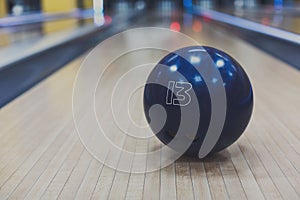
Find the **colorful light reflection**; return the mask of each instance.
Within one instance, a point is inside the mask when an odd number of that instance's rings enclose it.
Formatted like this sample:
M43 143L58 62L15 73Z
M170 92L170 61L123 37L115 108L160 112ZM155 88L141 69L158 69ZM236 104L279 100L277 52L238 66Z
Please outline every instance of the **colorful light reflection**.
M170 26L170 28L171 30L179 32L181 30L181 26L179 22L172 22Z
M193 31L198 33L202 31L202 23L199 21L195 21L193 24L193 28L192 26Z

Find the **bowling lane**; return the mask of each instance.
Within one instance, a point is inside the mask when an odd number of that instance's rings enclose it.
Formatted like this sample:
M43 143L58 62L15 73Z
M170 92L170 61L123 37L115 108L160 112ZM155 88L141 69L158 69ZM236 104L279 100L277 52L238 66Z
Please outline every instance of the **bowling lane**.
M25 16L17 17L8 17L0 19L0 48L6 48L12 45L28 43L34 43L52 35L56 34L60 32L68 31L68 29L76 29L81 28L85 25L91 24L93 23L92 12L87 10L88 11L82 11L48 14L33 14Z
M274 27L292 32L299 34L300 32L299 23L300 25L300 16L298 7L296 5L288 7L283 7L279 5L279 6L252 7L246 8L238 7L232 8L228 8L216 9L217 11L246 19L265 25Z
M0 68L4 66L17 61L21 58L25 58L31 55L44 50L60 44L70 39L75 38L92 31L96 29L93 23L93 19L90 15L85 18L69 18L61 16L60 18L56 18L52 20L47 20L36 23L27 23L22 25L1 27L0 30L0 56L3 58L0 62ZM2 19L2 23L9 21L9 19Z
M238 60L248 74L253 84L255 99L254 115L249 126L242 137L231 147L203 161L183 157L167 167L150 173L136 174L119 172L101 164L83 146L76 132L72 116L72 91L77 72L85 56L80 57L63 68L1 109L0 114L0 199L51 199L55 198L64 199L108 199L134 199L160 199L223 199L227 198L240 199L298 199L300 184L300 152L298 147L300 143L299 106L300 94L300 72L290 66L241 40L231 32L208 21L186 14L177 13L170 16L164 15L163 21L159 14L146 15L144 19L130 27L154 26L180 28L182 32L196 40L202 45L212 46L223 50ZM163 51L139 50L122 56L112 63L101 80L96 92L96 98L103 101L96 105L96 116L105 123L111 141L128 151L140 153L153 151L161 146L154 136L146 141L127 136L116 126L110 106L112 90L115 86L124 91L134 83L133 79L123 84L115 84L121 77L132 69L137 61L155 62L168 52ZM120 102L116 107L115 113L121 113L128 109L134 122L140 125L146 125L142 107L142 89L138 89L129 101L121 91L115 98ZM133 157L129 158L131 170L135 167L147 168L147 161L137 160ZM108 150L107 157L110 162L122 162L122 155L114 155ZM85 105L80 109L82 121L88 125L91 123L85 115ZM133 38L125 37L119 45L130 47ZM134 129L134 123L124 120L123 125L127 131ZM133 78L145 81L147 77L142 73L136 73ZM158 42L167 45L171 41L162 37ZM147 129L137 134L151 134L151 130ZM119 46L111 46L111 51L117 50ZM104 54L98 57L106 58Z

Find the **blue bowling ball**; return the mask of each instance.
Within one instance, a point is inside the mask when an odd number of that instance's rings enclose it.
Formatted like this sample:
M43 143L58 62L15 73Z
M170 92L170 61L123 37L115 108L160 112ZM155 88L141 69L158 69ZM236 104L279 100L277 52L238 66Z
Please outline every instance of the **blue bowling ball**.
M226 110L223 125L219 136L207 156L220 151L233 144L242 134L245 130L250 120L253 109L253 90L249 79L246 73L238 62L228 54L220 50L211 47L203 46L189 46L170 53L163 58L154 68L149 75L145 86L143 99L145 116L151 128L159 139L166 145L169 145L176 136L182 120L182 109L191 102L197 101L198 109L191 109L190 113L199 110L200 116L195 133L189 146L184 152L187 156L198 157L199 151L206 137L212 118L212 104L211 93L220 91L213 87L209 90L208 83L214 85L215 81L220 87L220 80L222 89L225 93L225 102ZM166 114L166 118L164 124L159 128L155 127L162 118L160 111L150 113L151 108L157 104L163 107ZM212 73L213 69L218 73L221 80ZM192 117L187 116L188 120L192 121L196 119ZM201 74L201 70L206 72L205 75ZM176 146L171 146L172 149L176 150ZM195 95L188 95L193 91Z

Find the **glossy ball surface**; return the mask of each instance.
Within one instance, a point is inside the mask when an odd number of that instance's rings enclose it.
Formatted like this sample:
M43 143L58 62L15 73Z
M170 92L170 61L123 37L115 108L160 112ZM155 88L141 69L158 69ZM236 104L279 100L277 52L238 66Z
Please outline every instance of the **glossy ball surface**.
M186 155L197 157L200 149L205 137L210 123L212 112L211 97L207 85L203 77L196 68L203 68L203 50L210 58L214 65L221 75L226 96L227 102L226 115L224 124L221 135L209 154L220 151L234 143L243 133L249 122L252 114L253 106L253 93L251 84L247 75L238 62L228 54L220 50L210 47L191 46L173 52L164 57L154 68L151 72L147 80L144 91L144 109L147 120L153 131L155 128L151 127L151 120L149 113L150 108L156 104L163 106L166 112L167 116L166 122L156 135L164 144L168 145L177 133L181 119L181 105L170 105L167 101L171 89L155 83L167 80L174 83L182 81L180 77L174 71L178 72L185 77L186 81L190 83L196 95L199 107L201 117L196 135L192 143L186 151ZM183 58L176 52L184 52L190 59ZM176 98L176 94L172 91L174 98ZM150 116L158 119L160 116ZM210 81L215 82L214 77Z

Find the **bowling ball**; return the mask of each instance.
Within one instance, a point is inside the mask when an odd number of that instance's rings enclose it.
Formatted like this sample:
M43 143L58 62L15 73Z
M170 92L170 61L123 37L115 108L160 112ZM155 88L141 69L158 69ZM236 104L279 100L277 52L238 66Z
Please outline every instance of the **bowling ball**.
M186 121L196 122L192 114L198 110L200 116L197 122L196 133L193 133L193 137L191 143L184 152L187 155L197 157L205 138L212 119L212 104L211 93L218 92L215 87L220 86L220 80L222 90L225 91L224 104L226 107L223 124L219 136L207 156L222 150L234 143L242 134L246 128L251 118L253 107L253 93L250 81L246 73L235 59L223 51L211 47L203 46L189 46L170 53L160 60L150 73L145 86L143 100L145 116L151 128L156 135L164 144L169 145L176 136L182 120L188 118ZM193 108L188 112L192 115L181 118L182 110L191 102L196 102L197 109ZM167 118L163 119L161 112L151 112L151 108L157 104L163 107ZM213 74L213 69L218 73L221 80ZM161 127L156 127L164 120L165 120ZM177 151L177 147L173 145L171 148ZM205 76L201 74L201 70L205 72ZM211 89L208 88L208 84L212 85ZM195 95L190 95L193 91Z

